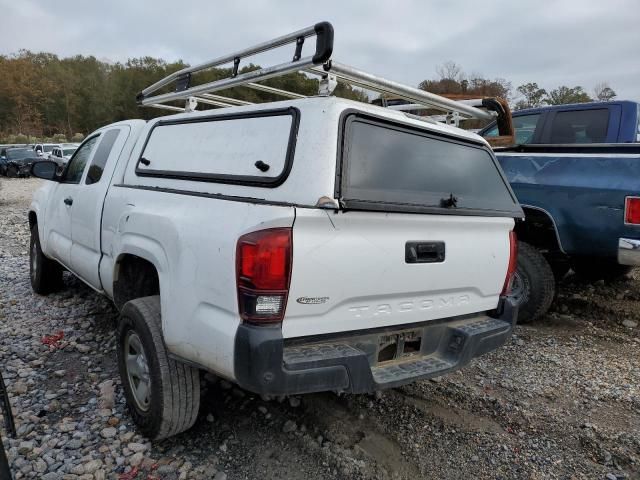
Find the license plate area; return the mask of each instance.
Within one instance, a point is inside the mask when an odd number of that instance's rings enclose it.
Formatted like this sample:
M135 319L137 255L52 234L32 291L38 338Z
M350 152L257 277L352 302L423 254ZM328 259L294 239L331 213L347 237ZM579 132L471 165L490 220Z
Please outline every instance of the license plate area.
M378 337L377 364L394 361L407 359L413 357L420 356L422 352L422 330L413 330L381 335Z

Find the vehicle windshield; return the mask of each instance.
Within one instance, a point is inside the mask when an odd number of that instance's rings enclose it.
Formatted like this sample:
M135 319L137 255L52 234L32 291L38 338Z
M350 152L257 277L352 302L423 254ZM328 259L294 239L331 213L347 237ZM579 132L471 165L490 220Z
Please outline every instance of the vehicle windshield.
M45 145L43 146L44 152L50 152L56 147L53 145Z
M70 156L78 149L76 148L69 148L67 149L63 149L63 155L66 156Z
M451 139L428 132L362 118L356 115L347 123L343 164L343 198L347 201L380 205L401 206L404 210L447 209L450 214L458 209L509 212L518 210L517 205L490 152L482 146Z
M32 157L34 154L33 150L29 148L23 148L19 149L15 149L7 150L7 156L6 154L7 159L12 160L17 160Z

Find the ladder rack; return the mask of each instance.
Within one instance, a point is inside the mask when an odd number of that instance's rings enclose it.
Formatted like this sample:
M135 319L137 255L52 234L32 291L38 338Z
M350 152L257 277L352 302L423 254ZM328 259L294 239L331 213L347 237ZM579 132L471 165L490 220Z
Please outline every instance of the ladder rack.
M257 82L295 72L302 72L320 77L319 95L326 96L331 94L338 82L408 101L415 108L435 109L444 112L449 117L491 120L500 114L493 111L480 109L465 102L453 100L393 81L373 75L332 60L334 31L330 22L321 22L314 25L234 53L175 72L144 89L136 98L139 105L165 109L178 112L193 111L201 103L223 108L233 106L251 104L245 101L217 95L213 92L240 86L289 98L303 98L307 96L261 84ZM247 57L295 43L295 50L291 61L239 74L239 65ZM192 74L232 63L231 76L199 85L191 85ZM313 55L302 57L302 49L306 39L315 36L315 51ZM180 100L185 101L185 108L169 104ZM173 85L173 91L162 93L158 91Z

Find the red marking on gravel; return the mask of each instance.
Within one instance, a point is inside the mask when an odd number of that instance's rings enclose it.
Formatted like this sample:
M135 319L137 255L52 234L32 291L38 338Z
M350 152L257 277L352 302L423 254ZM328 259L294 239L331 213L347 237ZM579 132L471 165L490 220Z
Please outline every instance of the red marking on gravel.
M41 340L42 344L47 345L52 348L58 348L60 347L59 342L63 339L64 335L64 331L60 331L56 333L51 335L45 335Z

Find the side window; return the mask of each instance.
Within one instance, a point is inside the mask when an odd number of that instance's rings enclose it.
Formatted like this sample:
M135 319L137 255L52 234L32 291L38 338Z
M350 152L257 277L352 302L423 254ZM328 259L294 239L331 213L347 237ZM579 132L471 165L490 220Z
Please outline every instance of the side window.
M609 117L609 110L605 108L603 109L592 109L558 112L554 117L551 129L550 143L557 144L573 144L596 143L602 143L606 141L607 132Z
M498 126L496 125L482 134L483 137L497 137L498 135Z
M513 117L513 123L515 134L515 143L519 145L531 143L533 140L537 124L541 114L533 114L531 115L524 115Z
M529 115L513 116L513 123L515 135L515 144L527 144L532 142L540 115L541 114L533 114ZM483 133L482 136L486 138L489 137L497 137L499 134L497 124Z
M102 138L90 165L85 182L87 185L96 183L102 178L103 171L113 146L119 135L120 131L119 129L113 129L106 132L102 137Z
M80 182L84 169L96 143L99 138L99 134L89 139L76 151L74 156L70 159L63 181L66 183L74 183L76 184Z

